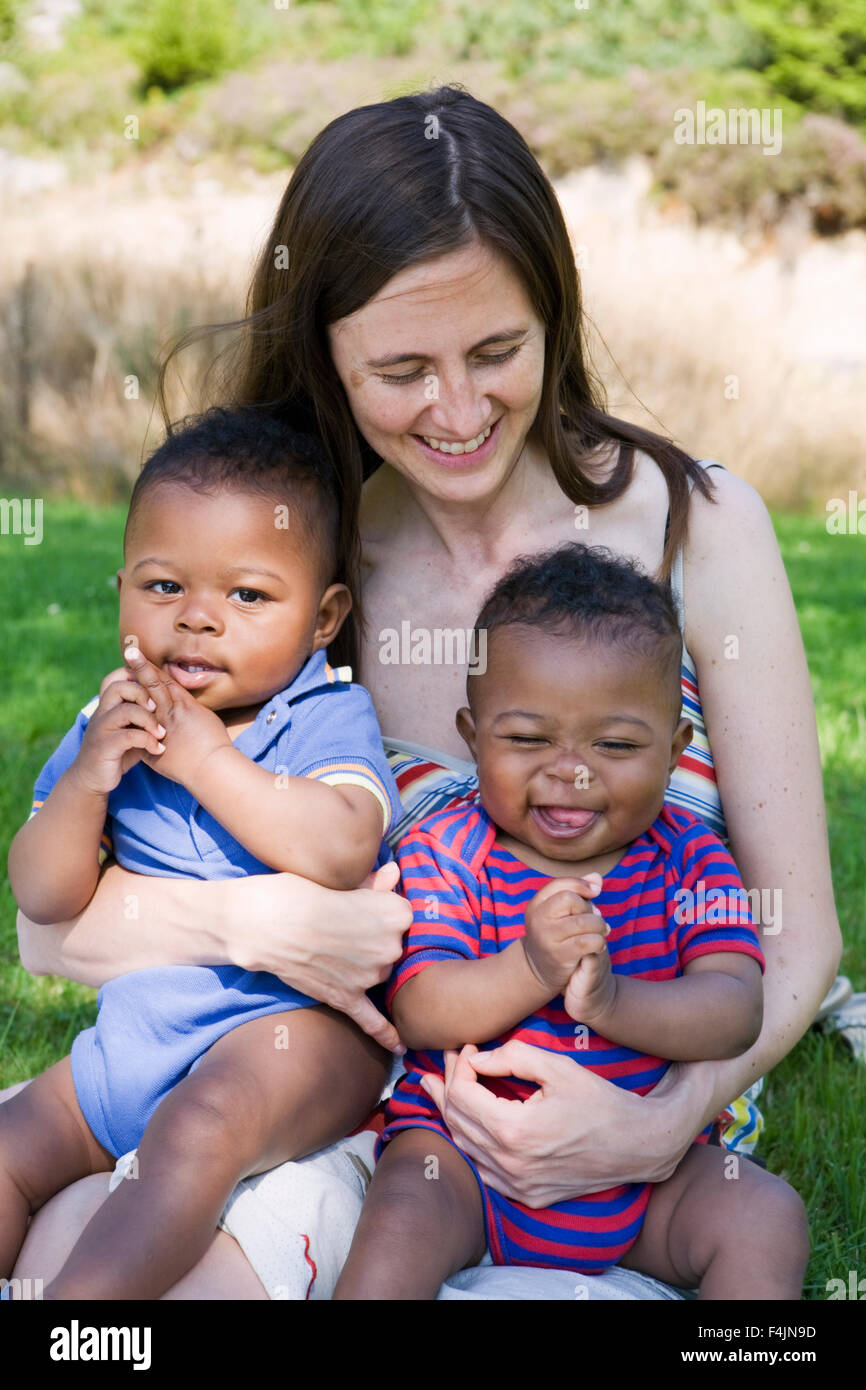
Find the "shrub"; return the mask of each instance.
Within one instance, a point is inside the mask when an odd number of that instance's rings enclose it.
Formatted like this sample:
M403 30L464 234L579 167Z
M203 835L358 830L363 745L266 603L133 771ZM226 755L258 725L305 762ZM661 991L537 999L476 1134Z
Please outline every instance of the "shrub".
M190 83L215 77L237 63L239 55L245 47L237 15L237 7L229 0L157 0L144 26L132 39L132 52L141 65L141 83L144 90L155 87L171 92Z
M800 0L791 8L778 6L778 0L733 0L735 11L756 36L756 50L748 64L763 72L775 89L806 107L825 114L841 116L857 124L866 123L866 0Z

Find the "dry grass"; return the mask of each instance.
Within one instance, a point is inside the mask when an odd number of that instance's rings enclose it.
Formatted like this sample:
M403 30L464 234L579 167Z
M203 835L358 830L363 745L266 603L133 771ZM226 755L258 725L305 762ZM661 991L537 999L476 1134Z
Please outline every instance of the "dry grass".
M866 386L866 236L856 231L829 243L785 224L772 239L748 244L729 232L695 227L679 206L660 212L642 196L647 170L635 160L627 177L611 179L591 169L557 185L576 248L591 327L588 335L593 360L607 387L611 411L672 435L689 451L720 459L755 486L772 506L824 508L827 499L866 485L862 443L862 403Z
M671 434L693 452L722 459L775 505L824 507L826 499L866 485L858 407L866 380L866 235L856 232L826 243L784 224L773 240L749 246L730 233L695 227L680 205L660 209L646 198L649 169L636 159L618 176L589 168L557 185L578 252L588 310L596 328L589 332L593 358L608 390L610 410ZM3 474L93 497L122 496L146 451L161 438L159 420L152 415L157 356L166 344L192 324L230 319L240 312L249 271L284 186L286 174L247 176L246 186L230 187L156 160L140 171L123 170L86 184L47 192L5 210L7 256L0 268L0 408L4 439ZM185 356L185 395L174 394L173 415L194 409L205 349ZM21 332L22 283L27 263L31 268L26 351ZM138 380L139 399L127 399L127 378ZM22 396L26 397L30 428L21 430Z

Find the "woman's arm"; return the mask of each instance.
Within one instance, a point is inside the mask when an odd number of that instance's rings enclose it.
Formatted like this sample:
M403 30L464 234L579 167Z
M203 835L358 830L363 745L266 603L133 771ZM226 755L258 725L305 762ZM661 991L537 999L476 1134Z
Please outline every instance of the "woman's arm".
M94 987L125 972L169 964L234 964L246 969L268 971L348 1016L389 1050L402 1050L395 1028L374 1008L364 991L387 978L413 914L407 901L391 891L399 878L397 864L386 864L366 880L367 886L348 892L335 891L286 873L209 882L143 876L110 864L103 871L94 896L81 914L67 922L39 926L18 913L19 947L23 966L33 974L58 974Z
M733 852L746 888L778 890L782 916L759 927L765 959L763 1026L755 1046L732 1060L673 1064L651 1095L638 1098L569 1061L515 1042L495 1051L476 1055L472 1047L450 1057L445 1081L431 1076L426 1082L456 1141L475 1160L483 1180L512 1198L536 1207L633 1180L661 1181L670 1176L693 1139L738 1095L785 1056L809 1027L838 967L842 946L831 881L820 760L811 687L793 601L769 516L756 491L732 474L718 472L715 504L694 493L684 565L687 646L697 662L701 698ZM537 1080L542 1089L522 1106L492 1097L476 1077L498 1073Z
M713 505L697 494L693 496L690 538L684 557L686 639L697 665L701 699L733 855L747 889L766 889L766 902L777 905L773 920L758 926L766 963L764 982L764 1025L755 1047L735 1061L714 1064L713 1106L721 1099L721 1108L784 1057L809 1027L837 971L842 945L831 877L820 757L810 679L792 596L769 515L759 495L740 478L716 470L718 503Z

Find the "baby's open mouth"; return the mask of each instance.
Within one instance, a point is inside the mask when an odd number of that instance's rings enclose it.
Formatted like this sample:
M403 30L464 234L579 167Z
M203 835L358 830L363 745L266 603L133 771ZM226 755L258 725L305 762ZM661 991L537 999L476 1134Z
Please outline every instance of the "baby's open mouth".
M533 818L545 834L557 837L570 837L584 833L597 819L601 812L584 809L550 805L548 806L534 806L530 808Z
M217 675L223 673L223 669L205 661L201 658L179 658L166 661L165 669L172 679L185 688L191 690L201 688Z

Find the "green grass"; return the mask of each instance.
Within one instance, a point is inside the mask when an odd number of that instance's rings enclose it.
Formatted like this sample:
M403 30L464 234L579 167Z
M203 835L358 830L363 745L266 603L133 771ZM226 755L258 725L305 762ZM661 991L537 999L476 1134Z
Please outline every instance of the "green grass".
M28 813L34 776L119 654L113 575L119 564L123 508L96 510L68 500L45 500L42 545L25 546L21 537L0 536L0 606L5 677L0 693L0 839L5 847ZM864 538L828 535L823 520L778 514L774 520L798 610L812 676L824 765L834 884L847 949L842 967L858 989L866 989L866 886L862 866L866 810L866 720L862 674L866 636L863 614ZM856 1065L842 1040L812 1032L778 1066L767 1082L764 1107L766 1126L761 1152L773 1170L784 1174L803 1195L809 1209L814 1246L806 1286L807 1297L825 1298L827 1281L863 1268L866 1198L862 1120L866 1107L866 1067ZM53 978L31 979L17 963L13 902L5 873L0 892L0 1086L34 1074L66 1053L75 1034L95 1017L94 991Z
M121 562L120 543L125 507L96 511L72 502L47 500L44 505L42 543L26 546L22 536L0 536L0 605L4 675L0 696L0 838L3 852L3 876L0 891L0 1086L42 1070L67 1052L76 1033L94 1021L94 991L56 978L33 979L18 964L14 905L4 863L9 842L28 813L34 778L85 701L98 690L101 678L118 660L116 587L109 583Z

